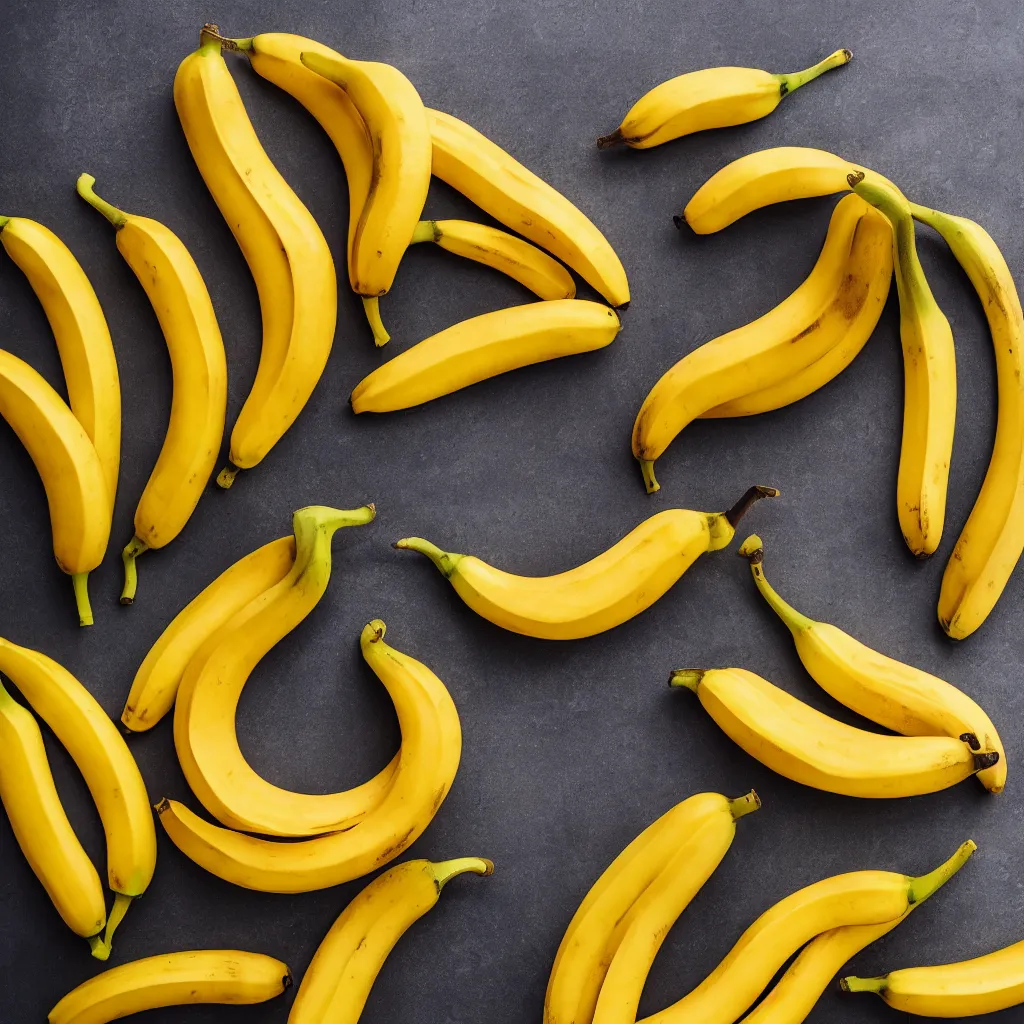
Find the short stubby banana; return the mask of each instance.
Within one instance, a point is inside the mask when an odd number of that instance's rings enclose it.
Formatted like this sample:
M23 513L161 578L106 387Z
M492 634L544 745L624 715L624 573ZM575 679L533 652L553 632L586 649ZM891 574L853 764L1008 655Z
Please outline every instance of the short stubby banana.
M180 239L163 224L148 218L127 214L101 199L94 191L95 178L85 173L78 178L77 192L115 226L117 247L144 288L160 324L171 359L173 387L169 426L158 460L142 494L134 516L134 537L124 550L125 584L120 603L131 604L137 591L135 558L146 550L162 548L179 534L193 513L214 469L223 438L227 396L226 358L221 333L207 288L196 264Z
M896 798L937 792L997 763L1000 755L994 751L976 751L977 739L973 736L963 739L945 736L886 736L851 727L827 716L751 672L734 668L716 670L677 670L671 676L670 685L691 689L724 733L751 756L779 774L801 784L824 791L863 798Z
M262 954L231 950L198 950L159 955L120 965L89 979L66 995L48 1014L48 1024L103 1024L150 1009L206 1003L244 1005L260 1003L280 995L292 984L291 972L283 962Z
M660 599L703 553L723 549L732 541L736 525L754 501L779 494L773 487L754 486L726 513L709 513L669 508L647 519L608 550L579 567L548 577L525 577L504 572L474 556L444 552L425 539L413 537L399 540L394 546L419 552L430 558L464 602L480 616L512 632L543 639L564 640L593 636L628 621Z
M895 272L900 303L900 328L904 359L904 405L903 432L897 483L897 508L900 527L908 547L916 557L932 555L940 541L944 522L949 469L954 437L956 402L956 366L952 330L931 292L917 253L911 206L897 189L864 180L861 172L851 173L849 180L856 193L883 212L892 223Z
M622 142L634 149L645 149L703 130L744 124L764 117L774 111L784 97L831 69L845 65L853 58L850 50L841 48L813 66L796 73L774 74L756 69L733 67L720 67L700 70L675 77L654 87L633 105L615 131L597 140L598 148L605 149Z
M623 308L629 304L630 294L625 271L616 253L596 226L566 198L474 128L449 114L428 108L433 146L432 173L468 198L497 221L550 252L576 272L614 307Z
M317 223L274 166L258 139L221 53L221 38L212 25L202 31L199 49L182 61L174 80L175 106L196 165L243 252L257 287L263 319L263 343L256 378L231 434L230 466L218 475L218 484L229 488L238 470L251 468L260 462L294 422L311 395L325 367L333 342L337 312L337 282L331 253Z
M407 861L381 874L355 896L332 926L318 948L303 978L288 1017L288 1024L357 1024L374 982L388 955L409 927L436 905L444 887L452 878L467 873L486 876L493 872L493 862L480 857L466 857L438 863L422 860Z
M575 298L544 302L535 302L483 314L458 323L416 344L370 373L353 390L349 399L354 412L387 412L413 407L506 372L532 364L603 348L612 342L620 330L620 321L615 311L600 303Z
M659 490L653 465L687 424L708 412L751 393L777 385L811 365L852 335L861 346L876 325L887 296L892 275L891 230L886 220L856 196L847 196L836 206L820 256L808 277L793 293L766 314L691 351L661 376L644 400L633 426L632 450L640 465L649 494Z
M456 708L443 682L425 665L383 643L385 624L375 619L363 629L360 641L364 658L383 683L395 704L402 740L399 759L390 788L376 807L348 831L295 842L279 842L256 838L209 824L176 801L163 800L156 809L169 838L192 860L216 876L239 886L264 892L297 893L325 888L353 880L379 868L401 854L425 830L443 802L455 778L461 754L461 729Z
M974 850L974 843L964 843L951 858L926 875L914 877L887 871L869 870L846 873L819 881L790 895L762 914L743 934L717 968L690 993L666 1009L643 1019L643 1024L674 1024L685 1021L698 1021L702 1024L733 1024L749 1008L788 959L814 937L840 926L872 925L899 921L911 907L928 897L958 871Z
M46 493L50 516L54 554L61 569L72 577L80 625L92 625L93 617L88 592L88 574L100 564L107 548L111 523L111 502L102 464L87 433L66 403L42 376L24 361L4 350L0 350L0 415L6 420L28 452L39 473Z

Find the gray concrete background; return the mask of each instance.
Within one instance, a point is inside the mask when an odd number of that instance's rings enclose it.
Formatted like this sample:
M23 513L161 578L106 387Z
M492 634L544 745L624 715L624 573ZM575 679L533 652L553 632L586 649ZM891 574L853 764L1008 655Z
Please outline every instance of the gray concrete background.
M309 503L378 504L377 522L336 538L335 579L316 612L264 660L245 691L238 728L252 764L281 786L324 792L359 783L385 763L398 743L393 711L357 652L358 629L375 615L388 621L390 642L429 663L448 684L462 714L465 753L454 790L411 856L489 855L498 867L490 880L460 879L389 957L363 1015L370 1022L538 1022L552 957L575 906L615 853L671 804L700 790L760 791L765 807L744 822L726 860L668 937L644 993L643 1014L665 1007L703 978L756 916L783 896L828 874L869 867L923 873L972 836L980 852L939 896L849 966L861 974L977 956L1022 938L1020 666L1024 573L1015 575L986 627L959 647L943 639L933 614L942 570L985 472L994 426L994 372L987 327L966 279L938 241L922 229L920 251L933 287L956 332L960 395L946 537L934 559L918 564L903 547L893 505L903 397L895 289L875 335L850 369L822 392L777 414L690 426L658 464L662 493L646 497L628 442L635 410L659 374L684 352L766 311L801 282L816 258L834 199L776 206L706 239L675 231L671 218L713 170L749 151L782 144L821 146L880 169L919 201L981 220L1018 272L1024 264L1021 224L1022 10L1015 2L822 4L513 1L433 4L282 2L159 5L6 0L0 110L0 213L38 218L64 238L90 275L110 320L124 388L124 457L111 552L91 583L97 626L76 630L69 584L53 566L43 491L15 436L0 423L0 628L5 637L53 655L81 678L116 718L141 658L179 607L235 559L288 530L291 510ZM382 308L394 340L379 356L353 297L343 293L335 350L317 392L291 433L229 494L209 493L179 540L141 560L138 604L120 609L120 550L164 434L170 399L169 363L156 321L107 224L72 193L77 174L88 169L110 202L163 221L185 240L207 278L228 347L232 423L256 372L260 315L249 271L193 165L171 102L172 76L208 19L233 36L280 30L309 35L354 56L397 63L430 103L468 120L579 204L620 252L634 295L619 339L606 351L518 371L407 413L355 419L346 406L348 391L383 358L460 319L529 298L514 282L438 250L416 247ZM599 553L652 512L671 506L721 510L754 482L778 485L784 496L754 508L745 525L766 538L768 578L805 613L834 622L882 651L947 677L982 701L1000 728L1012 762L1008 789L993 799L972 782L931 797L878 804L812 792L773 775L732 745L690 696L664 687L675 664L748 666L837 717L855 720L817 690L733 551L707 556L650 612L596 639L558 645L507 634L472 615L427 561L389 546L412 532L526 574L560 571ZM236 946L281 956L299 977L328 926L365 881L293 898L244 892L203 873L161 837L156 880L119 931L112 963L181 948ZM796 71L845 45L855 62L795 94L763 122L689 138L646 153L597 151L593 144L647 88L680 72L724 64ZM59 920L0 817L0 1018L32 1022L99 967ZM325 135L291 98L232 59L236 79L266 150L320 222L343 271L347 202L342 168ZM21 272L0 256L0 341L58 383L59 361L41 310ZM132 741L153 798L188 796L166 723ZM73 765L48 737L57 783L88 851L103 864L100 824ZM828 993L809 1019L837 1024L897 1019L879 1000ZM284 1022L291 996L256 1008L155 1011L150 1020ZM427 203L429 216L480 216L468 202L438 182ZM1023 1021L1014 1009L989 1021Z

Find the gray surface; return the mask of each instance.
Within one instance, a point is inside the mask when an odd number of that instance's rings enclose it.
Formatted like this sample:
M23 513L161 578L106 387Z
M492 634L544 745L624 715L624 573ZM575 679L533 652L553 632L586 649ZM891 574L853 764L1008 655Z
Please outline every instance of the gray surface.
M264 660L244 694L239 722L244 750L258 769L284 786L327 791L358 783L386 762L398 740L392 710L357 652L362 623L381 615L396 646L428 662L449 685L463 718L464 756L454 790L412 856L488 855L498 864L494 878L459 880L389 958L365 1010L364 1021L537 1022L553 954L575 906L615 853L670 804L702 789L761 792L764 810L743 822L729 856L668 938L644 992L643 1013L665 1007L709 972L747 924L780 897L829 874L868 867L924 872L973 835L981 850L940 896L850 965L862 973L978 955L1022 938L1020 663L1024 573L1016 574L985 629L959 647L941 637L933 611L944 563L983 477L994 425L994 373L985 321L953 259L923 231L921 257L957 336L960 396L947 533L937 557L919 564L904 549L893 510L903 385L894 296L864 354L829 388L778 414L688 427L658 466L663 492L647 498L627 443L636 408L660 372L687 350L764 312L803 279L817 255L833 200L772 208L706 240L675 232L670 218L708 175L735 156L775 144L821 145L886 172L919 201L979 218L1021 268L1021 12L1016 2L844 5L832 16L818 3L500 3L254 4L5 2L0 161L1 212L36 218L56 230L85 265L111 322L125 392L124 459L111 552L92 582L96 627L74 629L70 585L53 566L44 496L25 453L0 423L1 633L62 660L117 717L137 665L173 614L221 569L288 528L290 511L307 503L378 504L377 523L336 539L336 575L317 612ZM212 292L229 351L231 422L256 371L259 315L254 287L240 253L193 166L171 102L171 77L208 17L235 36L279 29L310 35L353 55L399 63L430 103L467 119L580 204L622 254L634 295L621 337L607 351L513 373L412 412L356 420L344 402L352 386L380 361L353 297L342 294L337 344L324 378L294 430L229 494L209 493L179 541L141 560L138 604L120 609L120 546L130 538L133 509L160 447L169 405L169 365L155 319L103 220L72 193L79 171L93 172L106 199L169 224L193 251ZM722 509L754 481L780 486L784 497L753 509L745 525L766 538L769 579L806 613L835 622L883 651L948 677L982 700L1002 731L1012 765L1007 793L992 799L972 782L935 796L882 804L819 794L778 778L734 748L689 695L665 690L666 671L676 664L739 665L759 671L817 706L848 719L801 671L788 636L755 592L744 563L730 552L706 557L649 613L598 639L559 645L509 635L469 613L427 561L388 546L410 532L525 573L557 572L600 552L653 511L671 506ZM300 975L330 922L364 882L297 897L250 894L204 874L161 837L156 880L119 931L112 963L179 948L235 946L279 955ZM854 63L798 93L762 123L687 139L648 153L598 153L593 144L646 88L681 71L728 63L787 71L806 66L841 45L855 50ZM57 917L0 818L0 1018L31 1022L99 967ZM290 98L231 61L259 135L342 259L347 215L342 168L321 129ZM394 338L387 356L454 321L528 298L513 282L439 251L416 248L382 308ZM0 339L57 383L60 366L42 313L20 271L0 256ZM153 796L187 797L167 723L132 742ZM87 848L102 863L101 831L85 790L64 752L49 742L59 786ZM827 993L810 1020L837 1024L898 1019L878 1000ZM154 1012L147 1021L285 1021L290 996L258 1008ZM429 215L480 215L440 183L431 189ZM988 1020L1024 1021L1014 1010Z

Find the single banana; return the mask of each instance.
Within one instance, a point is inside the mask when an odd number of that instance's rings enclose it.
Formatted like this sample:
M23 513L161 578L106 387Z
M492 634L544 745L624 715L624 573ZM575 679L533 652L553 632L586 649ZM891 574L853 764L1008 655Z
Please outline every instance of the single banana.
M744 396L777 385L809 366L852 335L861 346L875 327L886 299L892 274L891 231L885 219L856 196L847 196L836 206L820 256L809 276L792 294L763 316L691 351L665 372L647 395L635 419L631 448L640 465L648 494L659 490L653 465L684 427L700 416Z
M733 1024L753 1003L785 962L807 942L839 926L872 925L899 921L909 909L930 896L961 868L976 847L968 841L948 860L924 876L914 877L887 871L868 870L836 875L808 886L790 895L765 912L746 930L719 966L693 991L664 1010L643 1019L643 1024L673 1024L683 1021L698 1021L702 1024Z
M956 398L956 366L952 331L927 282L917 254L911 206L897 189L865 180L861 171L849 175L849 182L858 195L884 213L892 223L895 272L900 303L900 325L904 359L904 409L903 434L897 483L897 504L900 527L908 547L918 558L932 554L939 544L944 522L949 469L954 437Z
M337 308L337 281L329 248L315 220L276 169L257 138L221 52L221 39L215 26L203 27L199 49L183 60L175 76L174 99L181 124L198 169L241 248L257 286L263 319L263 344L255 381L231 433L230 465L217 476L221 487L230 487L238 471L256 466L291 426L310 397L326 365L335 332Z
M409 348L367 375L351 393L350 402L354 412L386 412L413 407L514 369L544 361L603 348L612 342L622 326L614 310L600 303L576 299L563 299L546 302L534 302L482 314L449 327Z
M393 782L381 802L359 822L347 831L289 843L256 838L209 824L176 801L164 800L155 808L170 839L192 860L218 877L243 887L266 892L294 893L326 888L359 878L393 860L419 837L438 811L454 780L461 754L461 730L456 708L442 682L423 664L383 643L385 624L376 619L362 630L361 647L365 659L387 688L395 706L403 739Z
M356 1024L385 959L408 928L435 906L445 885L454 877L467 873L486 875L493 873L493 863L485 858L465 857L438 863L422 860L407 861L381 874L355 896L332 926L317 950L303 978L288 1018L289 1024Z
M223 438L227 396L227 373L224 346L212 303L198 267L180 239L164 225L152 219L127 214L101 199L94 191L95 177L82 173L77 182L78 194L106 217L115 228L117 247L145 290L157 316L171 357L173 388L169 426L158 460L140 499L134 518L134 537L124 550L125 582L120 603L132 604L137 588L136 557L145 551L162 548L179 534L191 516L213 472Z
M876 734L852 727L827 716L751 672L736 668L716 670L678 670L672 673L670 685L691 689L718 725L743 750L780 775L806 786L838 794L866 798L895 798L937 792L997 763L1000 755L994 751L975 752L979 741L973 735L964 740L946 736L893 736Z
M621 142L635 149L647 149L699 131L748 123L771 114L786 96L829 70L845 65L853 56L850 50L841 48L813 66L797 73L773 74L757 69L730 67L711 68L680 75L658 85L642 96L630 109L616 130L597 139L598 149L607 149Z
M264 1002L281 994L292 984L291 974L284 963L266 955L232 950L199 950L159 955L121 965L89 979L67 994L48 1014L48 1024L105 1024L142 1011L164 1007L211 1003L246 1005Z
M997 764L978 773L978 780L993 793L1001 792L1006 782L1006 756L1004 746L989 716L967 694L944 680L875 651L831 624L814 621L789 606L766 580L763 567L764 548L760 537L753 535L742 544L738 552L749 561L754 581L763 597L792 633L798 654L807 671L829 695L858 714L905 736L949 736L961 739L968 735L979 747L999 753Z
M54 553L61 570L71 576L81 626L93 625L93 616L88 593L88 574L100 564L107 548L111 523L111 502L103 468L94 446L82 425L65 402L41 375L25 362L7 351L0 350L0 417L6 420L28 452L41 477L48 501Z
M574 569L548 577L524 577L504 572L473 556L444 552L425 539L413 537L399 540L394 547L417 551L427 556L451 583L462 600L480 616L512 632L545 639L577 639L601 633L633 618L663 596L704 552L723 549L732 541L736 525L751 505L760 498L779 495L773 487L752 486L727 513L707 513L678 509L666 510L647 519L604 553Z
M592 222L567 199L473 127L446 113L428 109L433 146L432 173L468 198L497 221L550 252L576 272L615 308L626 308L630 298L628 282L620 260L605 238Z
M998 392L998 413L993 451L982 487L943 575L937 617L948 636L963 640L982 624L998 600L1024 549L1024 357L1024 315L1013 277L1000 250L989 234L973 221L910 204L914 217L940 232L976 289L987 317L995 349Z

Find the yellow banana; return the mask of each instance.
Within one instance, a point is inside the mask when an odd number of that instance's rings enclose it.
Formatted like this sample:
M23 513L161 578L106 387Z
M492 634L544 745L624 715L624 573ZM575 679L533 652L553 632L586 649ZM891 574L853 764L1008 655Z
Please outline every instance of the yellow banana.
M735 67L710 68L677 76L651 89L633 105L615 131L596 140L602 150L622 142L634 149L647 149L695 132L744 124L764 117L774 111L784 97L828 71L846 64L852 59L852 51L841 48L813 66L797 73L773 74L761 70Z
M394 547L417 551L429 557L467 605L484 618L513 632L544 639L577 639L604 632L641 613L666 593L702 553L723 549L732 541L736 526L752 503L763 497L778 496L775 488L754 486L726 513L707 513L678 509L666 510L647 519L608 550L580 566L554 576L524 578L493 567L474 556L444 552L425 539L413 537L399 540Z
M111 502L102 464L85 430L67 405L43 377L25 362L8 352L0 349L0 416L6 420L28 452L41 477L48 501L54 552L60 569L72 577L80 626L92 625L93 617L88 592L88 574L100 564L108 544L111 521Z
M485 858L465 857L438 863L422 860L407 861L381 874L355 896L335 922L321 943L303 978L288 1018L289 1024L357 1024L373 984L387 956L408 928L435 906L445 885L453 878L464 873L488 875L493 872L493 863Z
M717 670L676 670L669 684L693 690L716 723L739 747L777 773L806 786L843 795L867 798L894 798L937 792L997 763L1000 755L994 751L974 752L966 741L946 736L894 736L871 733L834 720L749 671L734 668Z
M333 341L337 310L337 283L331 254L319 226L271 162L255 133L221 53L221 38L213 25L202 31L199 49L183 60L175 76L174 97L179 118L197 167L242 250L257 286L263 319L263 343L256 378L231 434L230 465L216 478L222 487L230 487L238 470L251 468L260 462L294 422L311 395L325 367Z
M395 704L403 741L393 782L380 803L348 831L295 842L281 842L259 839L212 825L175 801L164 800L155 808L170 839L193 861L217 876L236 885L265 892L298 893L324 888L358 878L390 862L412 844L429 824L453 784L461 753L461 730L456 708L442 682L423 664L383 643L385 624L376 619L362 630L361 646L365 660L383 682Z
M778 385L809 366L852 335L862 345L876 324L887 296L892 273L891 231L885 219L856 196L845 197L835 208L820 257L807 279L784 301L756 320L692 350L662 375L646 397L633 424L632 450L640 464L648 494L660 489L654 474L654 464L681 430L695 418L742 397Z
M763 568L764 549L761 539L754 534L743 543L738 552L749 560L754 581L764 598L792 633L798 655L810 675L831 696L860 715L902 735L951 736L965 741L974 748L998 752L998 763L978 773L978 779L993 793L1001 792L1006 782L1006 756L1004 747L990 718L967 694L942 679L876 652L831 624L815 621L796 611L779 596L766 579Z
M169 427L158 460L141 497L134 516L135 536L124 550L125 584L120 603L132 604L137 587L136 557L147 550L162 548L179 534L193 513L214 469L223 437L227 396L227 371L223 342L210 297L196 264L179 238L157 220L126 214L100 198L94 191L95 177L83 173L76 184L78 193L115 226L117 247L144 288L158 318L171 358L173 389Z
M493 218L551 253L578 273L613 307L623 308L629 304L630 292L625 272L619 259L603 235L586 216L562 195L471 126L448 114L428 109L433 145L432 173L468 198Z
M645 1018L642 1024L672 1024L683 1021L699 1021L703 1024L732 1024L749 1008L792 954L817 936L839 926L872 925L896 921L943 885L969 858L975 846L970 842L963 844L951 858L927 874L917 878L892 872L872 870L846 873L819 881L788 896L760 916L742 935L725 959L695 990L662 1011Z
M48 1014L48 1024L105 1024L142 1011L163 1007L211 1003L248 1005L266 1001L284 992L292 983L291 973L284 963L266 955L232 950L199 950L159 955L121 965L89 979L67 994Z
M547 302L533 302L472 317L429 337L380 366L357 384L349 399L354 412L387 412L417 406L478 382L527 365L602 348L613 342L621 326L615 311L602 304L580 299L564 299Z
M901 311L900 323L904 360L904 409L903 434L897 483L897 504L900 527L908 547L918 558L932 554L940 542L944 521L949 469L954 437L956 398L956 369L952 330L930 290L917 254L911 206L897 189L864 180L862 172L851 173L849 181L855 192L887 216L893 227L894 264Z

